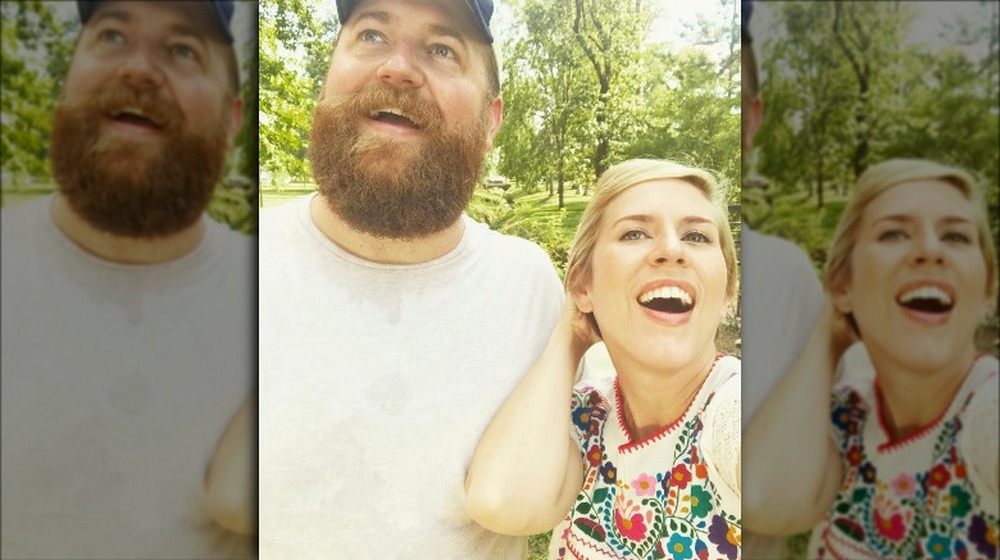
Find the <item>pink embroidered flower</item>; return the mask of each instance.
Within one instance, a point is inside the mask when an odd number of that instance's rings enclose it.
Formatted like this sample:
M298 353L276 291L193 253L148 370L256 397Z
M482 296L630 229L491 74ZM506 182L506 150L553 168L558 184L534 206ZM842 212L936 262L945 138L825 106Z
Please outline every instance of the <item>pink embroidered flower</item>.
M679 464L673 468L670 475L670 486L676 486L682 489L686 488L688 484L692 479L692 476L685 464Z
M631 485L634 490L636 495L641 496L650 496L655 495L657 481L655 477L648 475L644 473L640 473L637 478L631 482Z
M616 508L615 513L615 524L618 531L624 537L634 541L640 541L644 539L646 535L647 529L641 514L637 513L628 518L622 517L621 513Z
M916 489L916 481L914 477L908 474L903 473L889 483L896 496L901 497L908 497L913 495Z
M891 515L885 516L877 509L874 513L874 518L875 524L880 535L889 540L894 541L901 541L905 535L906 528L901 514L897 513Z

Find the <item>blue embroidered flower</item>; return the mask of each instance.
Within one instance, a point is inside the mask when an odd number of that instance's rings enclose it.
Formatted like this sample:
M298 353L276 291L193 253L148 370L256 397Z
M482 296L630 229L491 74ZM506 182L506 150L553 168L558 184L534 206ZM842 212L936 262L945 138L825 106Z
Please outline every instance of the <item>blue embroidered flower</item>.
M615 466L608 460L600 469L600 473L605 483L610 484L615 484L617 479L617 470Z
M681 535L675 532L670 538L667 544L667 552L674 560L686 560L692 558L693 554L692 546L692 539Z
M951 539L939 534L934 533L927 542L927 548L926 552L935 560L944 560L952 558Z

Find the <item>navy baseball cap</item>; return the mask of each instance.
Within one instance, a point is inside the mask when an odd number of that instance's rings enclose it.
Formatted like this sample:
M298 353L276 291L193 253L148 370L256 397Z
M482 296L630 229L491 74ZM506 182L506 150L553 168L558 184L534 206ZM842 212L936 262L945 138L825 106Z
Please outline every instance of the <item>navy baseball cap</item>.
M489 26L494 8L492 0L464 0L466 5L468 6L479 29L484 35L487 43L492 45L493 39ZM338 17L341 24L344 24L350 16L359 1L356 0L337 0Z
M743 42L750 43L754 42L750 31L750 21L753 11L753 4L752 0L741 0L741 37Z
M231 44L234 39L230 27L231 22L234 10L234 4L233 0L213 0L205 3L211 6L212 13L215 17L215 21L227 42ZM77 4L80 17L82 23L86 24L102 0L78 0Z

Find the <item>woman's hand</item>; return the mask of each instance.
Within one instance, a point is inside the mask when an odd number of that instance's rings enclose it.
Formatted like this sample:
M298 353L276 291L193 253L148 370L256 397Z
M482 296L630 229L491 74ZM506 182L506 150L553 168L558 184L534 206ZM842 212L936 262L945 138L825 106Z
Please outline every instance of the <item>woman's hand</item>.
M594 344L602 340L594 326L592 314L585 314L579 310L571 294L567 294L560 318L550 340L550 344L568 344L574 355L581 356Z

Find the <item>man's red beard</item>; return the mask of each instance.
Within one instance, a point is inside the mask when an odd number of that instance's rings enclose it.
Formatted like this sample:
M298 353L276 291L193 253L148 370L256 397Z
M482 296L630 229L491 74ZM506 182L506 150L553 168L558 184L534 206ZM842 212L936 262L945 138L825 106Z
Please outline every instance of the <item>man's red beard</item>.
M331 209L355 229L379 237L398 239L416 239L442 231L457 221L468 204L480 175L487 146L488 102L484 97L482 118L464 130L444 125L442 116L434 106L407 93L381 84L374 84L356 94L318 104L315 112L309 153L314 179ZM360 133L358 128L375 110L397 108L407 115L420 130L421 138L397 140Z
M156 238L179 232L195 223L207 207L220 176L228 149L226 135L228 126L224 114L214 123L197 123L208 128L196 131L185 125L180 108L171 100L158 97L153 93L122 85L106 89L97 96L79 104L60 103L55 113L50 154L55 179L73 211L93 227L114 235L135 238ZM126 107L139 108L159 129L160 140L128 139L105 129L111 114Z

